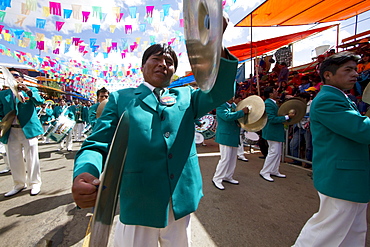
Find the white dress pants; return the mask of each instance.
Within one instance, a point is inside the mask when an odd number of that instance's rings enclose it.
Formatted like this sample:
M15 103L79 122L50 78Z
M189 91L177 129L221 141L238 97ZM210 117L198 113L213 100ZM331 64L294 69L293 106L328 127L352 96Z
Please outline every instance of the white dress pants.
M84 129L84 123L76 123L73 129L73 131L74 139L78 141L81 141L82 134Z
M213 179L214 182L220 183L223 181L221 180L229 179L233 179L233 175L235 170L237 158L237 152L238 148L219 144L220 152L221 156L217 166L216 169Z
M240 143L238 147L237 156L238 157L244 157L245 159L244 150L243 137L245 131L243 130L245 129L241 129L240 132Z
M114 239L114 247L155 247L159 246L164 247L187 247L191 246L191 219L190 214L184 217L175 221L172 209L170 206L168 221L168 225L164 228L158 228L134 225L126 225L118 221L116 228Z
M66 142L67 148L67 150L72 150L73 143L72 138L72 131L70 131L66 137L60 142L60 149L63 149L64 147L64 142Z
M368 203L359 203L333 198L322 194L318 192L320 199L320 206L319 211L312 216L307 222L303 228L293 247L333 247L331 246L340 247L364 247L365 243L367 228L366 215Z
M11 128L8 140L8 144L5 145L9 163L11 169L14 186L14 189L19 189L28 186L32 189L33 188L40 188L41 184L41 180L40 163L38 153L38 138L36 137L28 139L27 140L21 128ZM23 155L22 148L24 148L24 153Z
M48 137L43 136L45 135L41 135L42 141L46 141L44 142L49 143L50 142L50 138ZM48 130L49 126L50 125L42 125L42 126L44 133Z
M265 160L264 165L261 171L260 172L261 175L271 175L271 174L275 175L279 174L279 168L281 159L282 149L282 142L279 142L267 140L269 146L268 149L268 154Z

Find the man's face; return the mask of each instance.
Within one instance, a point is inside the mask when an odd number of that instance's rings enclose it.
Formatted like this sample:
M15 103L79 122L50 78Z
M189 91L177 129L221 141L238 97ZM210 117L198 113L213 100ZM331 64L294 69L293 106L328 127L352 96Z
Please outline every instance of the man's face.
M165 87L169 86L172 77L175 71L174 62L172 58L169 54L165 53L159 56L159 53L150 56L143 66L142 69L144 80L150 84L155 87Z
M66 103L63 99L62 101L61 99L60 104L62 106L66 105Z
M273 89L273 93L270 93L270 98L275 100L276 99L278 98L278 91L275 89Z
M340 67L339 67L334 76L331 72L327 71L324 72L324 76L326 83L327 84L338 88L342 90L347 90L352 89L356 82L357 82L357 78L358 76L356 62L352 61L348 61Z
M20 74L19 72L15 71L11 71L11 73L16 81L18 82L16 83L22 83L23 82L23 78Z
M109 95L108 92L100 92L98 97L98 101L100 104L103 100L108 99Z

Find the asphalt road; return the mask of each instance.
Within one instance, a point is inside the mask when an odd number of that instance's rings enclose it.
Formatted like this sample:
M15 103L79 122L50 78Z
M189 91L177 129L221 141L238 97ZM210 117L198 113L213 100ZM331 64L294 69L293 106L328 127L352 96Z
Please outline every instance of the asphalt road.
M204 196L197 211L192 216L192 236L193 246L198 247L218 246L227 247L243 246L250 247L283 247L292 245L306 221L317 211L319 203L318 196L312 184L309 170L304 168L282 163L280 167L280 172L287 175L287 178L278 178L272 183L263 180L259 175L259 171L262 167L264 161L258 158L260 153L247 154L248 162L238 161L234 178L240 181L239 185L224 184L225 190L221 191L215 188L211 181L219 158L218 145L211 140L206 140L207 146L198 146L199 159L203 175L204 187ZM71 194L72 173L74 156L81 143L74 143L74 152L56 152L58 144L40 144L39 148L43 183L41 192L38 196L30 197L28 189L10 198L2 196L12 188L12 179L10 174L0 175L0 246L22 247L31 246L82 246L87 226L91 216L91 209L76 209ZM0 159L0 171L6 167ZM366 246L370 246L369 233ZM250 151L247 146L245 150Z

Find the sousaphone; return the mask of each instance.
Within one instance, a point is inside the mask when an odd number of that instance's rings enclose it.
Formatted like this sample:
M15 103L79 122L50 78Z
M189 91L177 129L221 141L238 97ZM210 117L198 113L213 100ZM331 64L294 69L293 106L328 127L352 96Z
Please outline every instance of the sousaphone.
M184 33L186 41L185 42L189 60L194 77L200 89L205 92L209 92L212 88L215 82L218 72L221 53L222 40L223 22L222 1L216 0L183 0L184 20Z
M281 105L278 111L278 116L284 116L289 114L287 113L294 112L295 116L289 121L284 122L284 124L291 125L295 124L302 120L302 118L306 115L306 111L307 105L302 99L296 98L291 98L285 102Z

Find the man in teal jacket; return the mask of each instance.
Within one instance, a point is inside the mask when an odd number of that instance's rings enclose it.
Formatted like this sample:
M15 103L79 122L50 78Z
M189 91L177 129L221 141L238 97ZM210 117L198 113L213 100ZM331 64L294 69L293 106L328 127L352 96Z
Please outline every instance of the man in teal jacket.
M216 108L217 127L216 134L215 142L219 143L220 152L221 156L219 161L214 175L212 181L217 189L224 190L223 182L227 182L236 185L240 183L233 178L234 171L236 166L237 156L238 147L240 143L240 125L237 120L242 117L249 112L248 106L236 112L236 105L234 102L235 98L231 99L220 106Z
M0 120L10 111L16 110L16 116L10 129L0 140L5 145L9 163L12 173L14 188L3 196L8 197L12 196L20 192L28 186L31 188L30 195L36 195L40 192L41 184L41 180L40 163L38 155L38 136L44 133L42 126L36 112L36 106L41 104L45 101L40 95L37 89L32 87L27 87L23 82L23 74L13 69L10 71L18 83L19 96L17 98L10 89L0 91ZM21 149L24 148L24 157Z
M281 158L282 148L282 144L285 140L285 136L284 127L283 123L287 121L295 115L294 113L290 113L284 116L278 116L278 106L276 102L278 98L278 92L275 88L271 87L267 87L264 89L265 105L265 110L268 117L267 123L263 129L262 133L262 137L268 142L268 154L265 160L264 165L260 172L260 176L267 181L274 182L274 179L270 177L273 176L283 178L287 176L280 173L279 169Z
M369 155L370 133L370 119L366 116L362 116L355 105L348 97L344 91L352 89L357 80L356 64L359 59L354 53L344 52L330 56L321 64L320 75L324 85L313 101L310 110L310 115L313 144L313 175L314 185L318 192L320 200L320 207L318 212L311 217L303 228L294 246L298 247L305 246L365 246L365 241L367 228L366 215L368 203L370 199L370 166Z
M84 142L81 149L76 155L72 192L75 202L81 207L91 207L95 205L97 192L98 178L102 170L119 119L123 112L129 116L129 138L124 170L122 176L120 192L120 220L117 225L115 235L115 241L119 246L130 242L129 246L150 246L157 245L158 241L162 244L166 242L168 246L187 246L190 241L189 229L190 219L190 214L196 210L202 195L202 180L194 140L194 121L232 97L235 91L235 79L237 63L237 59L228 53L227 49L222 49L222 55L218 77L212 90L208 93L188 87L166 89L177 66L177 56L170 46L157 44L151 46L144 52L142 60L142 70L145 82L137 88L124 89L111 93L102 115L98 120L91 135ZM159 89L164 89L164 93L158 97L153 93Z
M96 115L97 108L98 108L101 102L109 98L109 91L104 87L103 87L97 91L97 103L96 103L89 108L88 113L88 120L92 127L94 127L96 123L97 120Z

